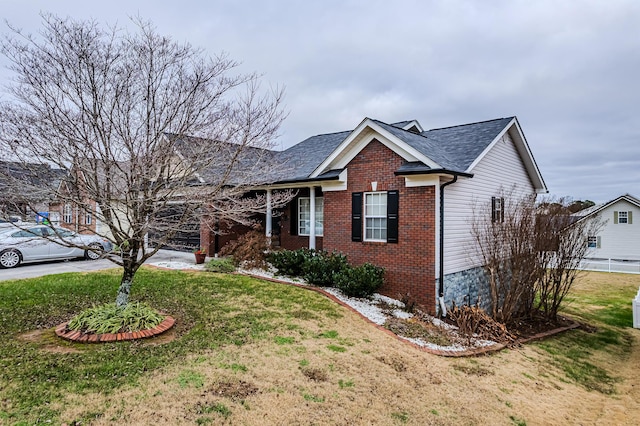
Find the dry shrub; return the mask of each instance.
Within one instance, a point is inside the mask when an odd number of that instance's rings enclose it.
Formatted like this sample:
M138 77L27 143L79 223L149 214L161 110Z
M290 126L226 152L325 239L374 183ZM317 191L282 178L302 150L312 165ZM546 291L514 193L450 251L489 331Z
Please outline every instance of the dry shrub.
M244 265L245 267L266 269L267 265L266 258L266 254L268 251L268 240L261 226L256 226L254 229L240 236L237 240L229 242L220 251L221 256L231 256L236 266Z
M516 339L507 329L505 325L496 321L482 309L477 304L473 306L464 305L458 308L454 302L452 308L448 313L449 317L457 324L459 334L467 338L470 342L472 338L476 338L504 343L513 343Z

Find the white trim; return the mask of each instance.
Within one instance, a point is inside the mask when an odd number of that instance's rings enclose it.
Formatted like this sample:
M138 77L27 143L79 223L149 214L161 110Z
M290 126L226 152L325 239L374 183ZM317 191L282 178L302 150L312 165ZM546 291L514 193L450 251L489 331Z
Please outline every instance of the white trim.
M269 239L272 235L272 190L267 188L266 193L266 203L265 236Z
M439 185L440 181L440 175L429 174L431 175L411 175L405 176L405 187L412 187L431 186L435 186Z
M310 224L309 229L309 249L315 250L316 246L316 202L315 187L311 186L310 188L309 207L309 220Z
M417 120L412 120L404 126L401 128L404 130L411 131L408 129L411 129L413 127L417 127L419 131L419 132L423 132L424 130L420 124Z
M367 238L367 218L376 219L385 219L385 235L388 231L388 221L387 217L388 199L388 191L371 191L369 192L363 192L363 212L362 216L363 228L363 241L370 242L388 242L387 238ZM381 195L384 194L385 198L385 209L384 214L378 215L367 215L367 196L376 195Z
M311 173L310 178L317 177L327 170L344 168L360 151L374 139L376 139L407 161L419 161L434 169L442 168L441 166L412 147L399 139L369 118L365 118L333 152ZM373 134L362 137L367 128L371 130Z

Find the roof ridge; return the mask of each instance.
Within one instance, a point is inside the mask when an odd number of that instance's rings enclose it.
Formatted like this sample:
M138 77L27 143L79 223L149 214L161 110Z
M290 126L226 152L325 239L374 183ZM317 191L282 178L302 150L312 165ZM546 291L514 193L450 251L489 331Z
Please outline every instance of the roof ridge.
M508 119L515 119L515 115L510 117L504 117L486 120L469 123L457 125L431 129L427 130L422 133L427 133L431 131L439 130L450 129L458 127L470 126L471 125L482 124L490 122L498 121Z

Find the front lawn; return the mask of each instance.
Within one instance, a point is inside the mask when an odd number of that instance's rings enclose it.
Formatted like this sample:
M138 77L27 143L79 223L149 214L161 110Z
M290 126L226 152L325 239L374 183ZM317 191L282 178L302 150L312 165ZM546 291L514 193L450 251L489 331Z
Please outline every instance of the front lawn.
M222 424L340 424L536 424L597 423L603 406L609 407L607 415L615 422L628 423L640 414L637 386L633 386L638 362L638 330L630 330L630 301L640 284L640 276L589 273L579 281L566 313L597 326L595 332L576 330L525 347L478 358L454 359L437 357L424 352L363 320L359 315L310 290L241 276L202 272L180 272L144 268L137 274L131 300L141 301L176 318L176 327L166 335L149 340L93 345L72 343L56 338L52 328L85 308L114 301L120 277L117 270L86 274L65 274L26 280L0 282L0 315L3 331L0 335L0 424Z

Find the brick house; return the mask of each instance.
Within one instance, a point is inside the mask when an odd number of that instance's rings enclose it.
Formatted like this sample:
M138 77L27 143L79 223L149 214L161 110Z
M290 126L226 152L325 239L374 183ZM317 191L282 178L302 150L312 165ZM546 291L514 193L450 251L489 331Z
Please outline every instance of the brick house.
M416 120L390 124L366 118L354 130L313 136L278 154L288 171L262 190L269 196L276 190L297 189L297 195L285 208L275 211L268 207L264 220L267 235L275 235L280 246L287 249L305 247L342 252L353 265L369 262L385 268L386 283L380 292L394 298L407 294L435 314L440 303L474 301L486 293L481 265L474 254L469 222L475 204L493 202L493 209L500 209L502 189L515 194L548 192L517 119L510 117L487 121L425 131ZM213 254L220 245L213 245L214 234L203 229L201 239Z

